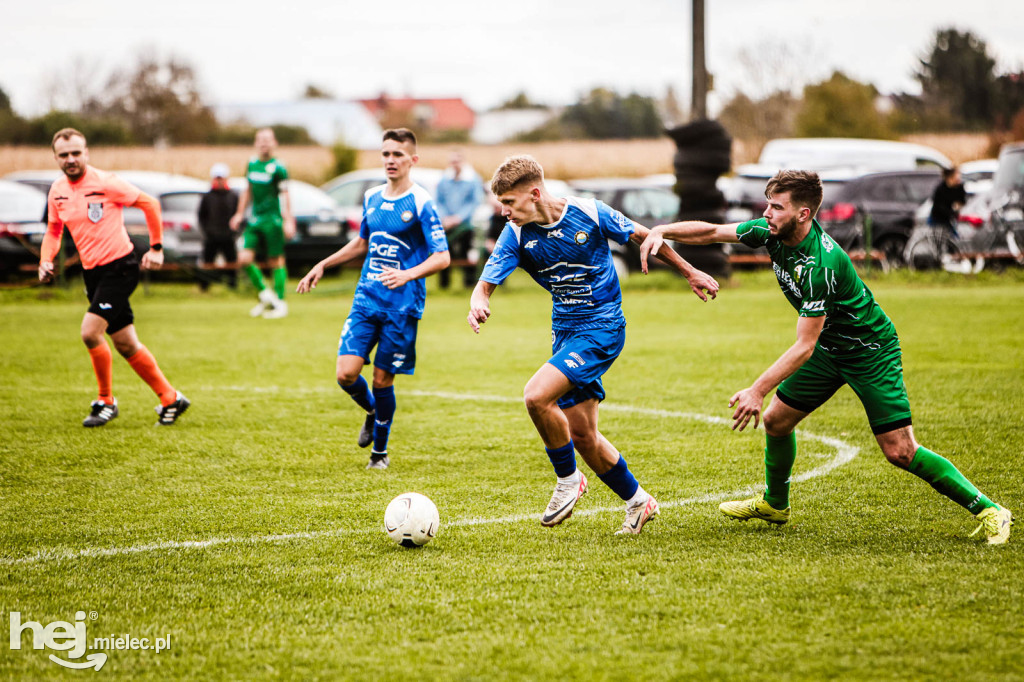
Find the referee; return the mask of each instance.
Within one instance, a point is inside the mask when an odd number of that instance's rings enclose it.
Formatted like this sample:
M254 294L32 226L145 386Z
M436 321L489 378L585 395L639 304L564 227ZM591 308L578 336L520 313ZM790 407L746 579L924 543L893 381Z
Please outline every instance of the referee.
M84 134L66 127L55 134L52 143L55 158L64 175L52 184L48 198L48 227L42 246L38 276L43 283L53 279L53 259L59 251L64 227L68 229L80 255L90 307L82 320L81 337L90 355L98 385L98 395L83 423L85 427L103 426L119 415L117 400L112 396L112 353L103 335L109 335L119 353L156 394L160 400L158 425L172 426L190 405L189 401L167 381L150 351L140 343L134 327L134 318L129 299L139 280L140 264L123 222L123 206L134 206L144 211L150 238L150 249L141 259L141 268L158 269L163 265L161 213L158 201L114 175L88 165L89 157Z

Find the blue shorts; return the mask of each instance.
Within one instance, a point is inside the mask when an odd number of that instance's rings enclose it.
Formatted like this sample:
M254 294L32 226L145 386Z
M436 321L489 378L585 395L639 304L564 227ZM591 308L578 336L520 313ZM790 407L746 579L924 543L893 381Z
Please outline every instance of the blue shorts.
M375 311L360 307L353 307L340 335L338 355L355 355L363 358L365 364L369 364L370 352L376 344L377 350L374 360L374 366L393 374L413 374L415 366L415 344L419 319L413 316L399 313Z
M564 409L591 399L604 400L605 392L600 378L611 366L623 349L625 341L625 325L616 328L588 330L552 330L552 358L547 361L564 374L575 386L558 400L559 407Z

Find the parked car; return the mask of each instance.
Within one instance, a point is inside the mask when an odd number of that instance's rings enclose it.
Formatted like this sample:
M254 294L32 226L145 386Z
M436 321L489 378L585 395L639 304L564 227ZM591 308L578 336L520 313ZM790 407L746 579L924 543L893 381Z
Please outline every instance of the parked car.
M730 214L730 222L746 220L761 216L766 205L763 192L768 179L781 169L795 169L815 171L823 175L829 171L833 180L872 172L891 171L912 171L918 169L938 169L952 167L952 162L937 150L923 145L884 140L833 138L783 138L769 141L763 149L757 163L739 166L725 192Z
M37 190L19 183L0 179L0 277L24 269L32 269L39 261L39 250L46 228L43 218L46 205L46 196Z
M872 246L883 253L890 265L902 264L905 247L915 225L915 214L921 204L930 197L941 178L941 170L928 170L884 172L863 174L842 183L823 202L817 217L825 231L845 249L864 248L863 233L865 217L870 216L872 227Z
M679 213L680 199L671 189L665 186L663 178L646 179L626 178L595 178L570 181L571 192L578 196L598 199L637 223L649 227L675 221ZM630 241L625 245L609 242L613 252L613 258L620 278L628 276L629 272L638 271L641 266L638 246ZM655 265L661 261L654 260Z

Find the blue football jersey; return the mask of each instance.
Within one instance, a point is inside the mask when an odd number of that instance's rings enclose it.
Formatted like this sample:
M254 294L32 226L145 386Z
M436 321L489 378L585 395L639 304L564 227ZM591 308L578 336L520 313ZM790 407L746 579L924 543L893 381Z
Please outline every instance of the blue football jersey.
M423 278L413 280L394 290L389 289L379 281L383 268L388 267L405 270L420 264L431 254L448 250L447 241L432 199L426 190L414 184L412 188L398 198L384 198L384 185L367 190L364 197L360 237L368 241L368 249L352 305L378 311L395 312L422 317L425 303L426 287Z
M598 200L568 197L566 206L558 221L551 225L528 224L521 226L509 222L502 232L481 276L482 280L499 285L519 266L552 295L552 328L557 329L594 329L617 326L625 323L621 308L621 291L607 239L625 245L634 231L634 225L628 218Z

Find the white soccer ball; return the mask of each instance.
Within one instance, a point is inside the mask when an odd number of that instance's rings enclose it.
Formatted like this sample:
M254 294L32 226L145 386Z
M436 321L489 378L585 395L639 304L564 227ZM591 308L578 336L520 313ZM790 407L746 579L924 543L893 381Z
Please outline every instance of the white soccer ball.
M419 493L409 492L398 496L389 503L385 511L384 519L385 531L394 542L405 547L418 547L426 544L434 538L439 528L439 515L435 504L427 497Z

